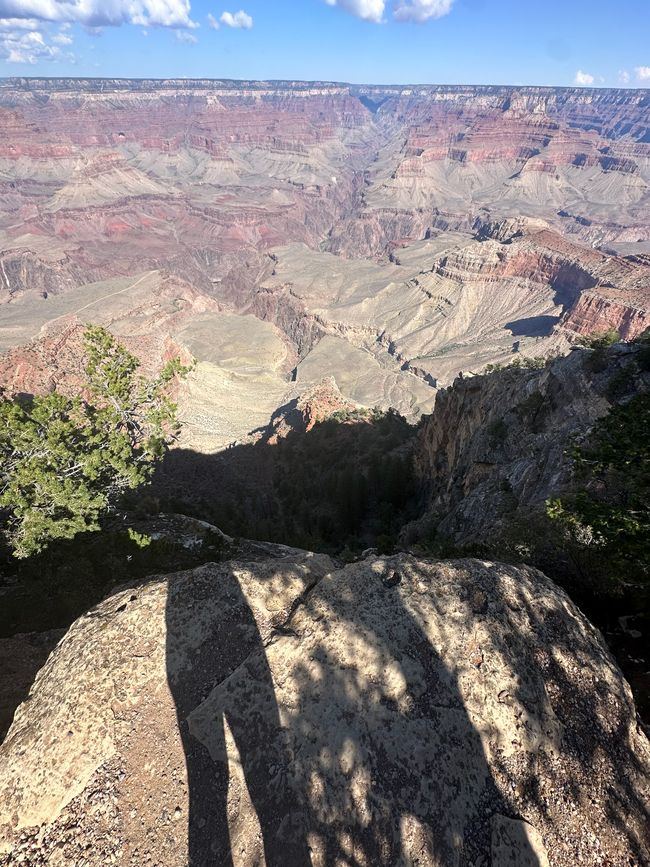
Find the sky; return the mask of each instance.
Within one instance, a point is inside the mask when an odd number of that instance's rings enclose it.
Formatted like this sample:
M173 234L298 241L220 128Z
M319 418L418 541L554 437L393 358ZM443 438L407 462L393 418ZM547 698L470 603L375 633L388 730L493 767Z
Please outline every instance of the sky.
M497 84L605 87L650 87L650 0L535 0L273 0L195 0L0 0L0 76L185 77L321 80L384 84Z

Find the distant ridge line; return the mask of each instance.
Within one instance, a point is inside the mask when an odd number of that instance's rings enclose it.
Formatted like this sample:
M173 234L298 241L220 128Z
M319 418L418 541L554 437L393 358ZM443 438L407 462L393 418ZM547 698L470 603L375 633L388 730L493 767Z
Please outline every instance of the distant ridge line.
M401 94L408 95L481 93L487 95L501 95L516 93L527 95L541 95L560 94L566 97L573 96L584 98L588 96L609 94L650 100L650 88L560 87L541 85L433 84L363 84L318 80L258 80L207 78L105 78L83 77L9 77L0 79L0 90L65 92L70 90L96 92L110 91L149 90L153 91L170 89L206 91L213 90L250 90L255 91L276 90L299 91L310 90L328 90L356 95L369 93L395 95Z

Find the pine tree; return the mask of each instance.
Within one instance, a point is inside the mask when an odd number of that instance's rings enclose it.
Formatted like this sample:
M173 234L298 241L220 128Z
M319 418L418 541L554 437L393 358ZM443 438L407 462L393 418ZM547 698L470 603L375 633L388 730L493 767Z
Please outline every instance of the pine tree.
M190 371L177 358L167 363L159 376L150 380L138 373L139 362L103 328L91 325L84 333L87 384L80 395L69 397L59 394L0 400L0 508L5 514L4 533L16 557L22 558L41 551L54 539L72 539L77 533L99 530L101 517L114 509L122 493L148 482L155 465L179 432L176 406L168 394L172 381Z

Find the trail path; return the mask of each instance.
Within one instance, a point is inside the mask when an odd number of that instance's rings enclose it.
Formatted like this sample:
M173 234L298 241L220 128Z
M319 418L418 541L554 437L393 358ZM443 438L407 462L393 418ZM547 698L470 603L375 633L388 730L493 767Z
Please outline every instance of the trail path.
M155 268L140 277L128 286L116 291L100 297L96 298L77 309L61 314L45 323L45 327L49 327L58 321L64 318L77 315L101 301L111 298L129 291L137 286L146 279L156 273L157 273Z

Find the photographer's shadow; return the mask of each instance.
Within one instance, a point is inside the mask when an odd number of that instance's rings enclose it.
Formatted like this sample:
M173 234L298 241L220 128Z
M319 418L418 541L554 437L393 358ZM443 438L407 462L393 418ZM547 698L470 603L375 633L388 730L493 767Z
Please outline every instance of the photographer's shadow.
M290 833L285 819L291 812L290 794L286 778L276 772L284 764L277 752L282 749L283 738L273 683L258 625L232 567L211 567L204 569L199 577L175 576L170 579L167 602L167 674L176 709L186 762L189 793L188 842L188 864L197 867L233 864L231 832L228 814L228 792L233 773L232 747L228 749L226 726L232 735L249 795L260 826L264 859L267 867L291 864L310 865L310 861L303 833ZM246 695L238 694L234 703L203 722L202 731L197 732L192 716L209 696L213 688L224 680L248 658L255 661L251 687L255 692L255 706L263 705L264 713L252 717Z
M189 792L188 863L193 867L265 865L269 867L328 867L335 864L440 867L457 864L469 826L482 827L478 854L489 852L489 816L482 813L481 798L493 784L480 737L466 711L453 672L448 671L422 625L393 586L398 574L392 565L383 577L369 575L365 567L336 574L303 598L298 608L289 604L272 626L265 605L276 606L272 582L294 584L297 576L305 583L309 560L280 559L252 570L245 564L212 565L171 578L167 606L167 666L186 760ZM540 863L524 839L519 849L519 863L532 867ZM247 571L246 592L255 594L250 603L237 577ZM297 611L287 625L285 615Z

